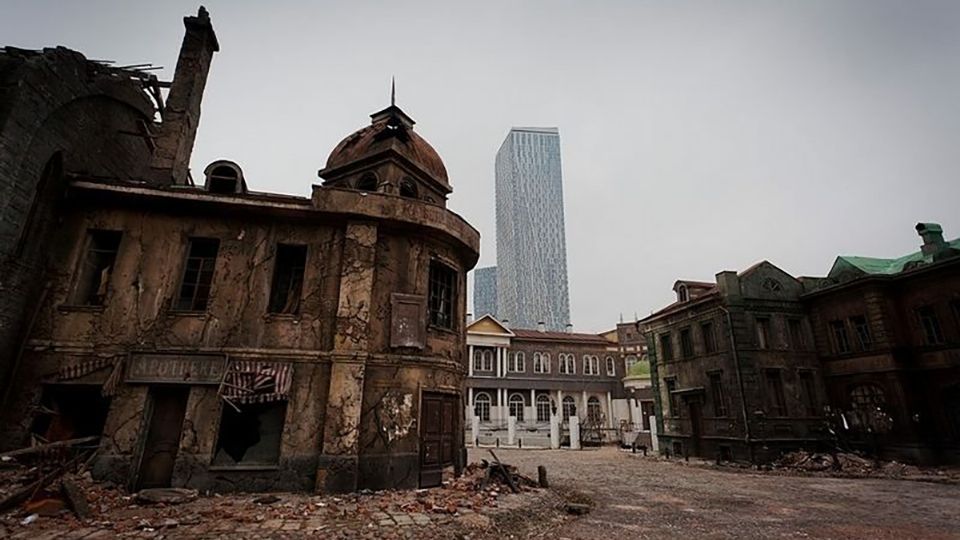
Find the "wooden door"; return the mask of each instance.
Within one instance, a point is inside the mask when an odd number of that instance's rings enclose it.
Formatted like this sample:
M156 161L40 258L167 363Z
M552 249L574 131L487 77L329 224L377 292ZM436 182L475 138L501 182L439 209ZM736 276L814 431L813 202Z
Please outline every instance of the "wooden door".
M152 411L143 451L137 484L140 489L170 486L184 419L189 391L189 387L177 386L158 386L150 389L149 395L152 406Z
M420 431L421 435L420 468L420 487L430 487L440 485L442 480L442 469L448 466L454 465L457 458L457 412L459 405L459 400L457 396L437 393L424 393L422 398Z

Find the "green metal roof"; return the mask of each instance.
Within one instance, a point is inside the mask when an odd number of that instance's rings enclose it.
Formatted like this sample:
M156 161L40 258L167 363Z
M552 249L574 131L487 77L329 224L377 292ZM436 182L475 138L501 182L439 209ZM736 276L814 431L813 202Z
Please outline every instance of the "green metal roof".
M837 258L829 273L829 277L835 277L846 270L855 270L867 274L893 275L902 272L908 264L913 263L927 264L933 262L932 256L923 254L921 250L895 259L888 259L854 256L841 256ZM947 242L951 248L960 250L960 238Z

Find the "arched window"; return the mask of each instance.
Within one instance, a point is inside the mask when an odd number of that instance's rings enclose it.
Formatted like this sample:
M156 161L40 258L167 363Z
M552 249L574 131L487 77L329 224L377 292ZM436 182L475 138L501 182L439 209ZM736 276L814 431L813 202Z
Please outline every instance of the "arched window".
M616 373L615 368L615 363L613 357L607 356L605 360L606 364L606 370L608 376L615 376Z
M884 391L879 386L872 384L865 384L853 387L850 393L851 406L854 410L863 412L880 410L886 403Z
M482 361L483 351L479 350L475 350L473 359L474 365L474 371L483 371L483 363Z
M564 421L566 421L572 416L576 416L576 404L574 398L570 396L563 397L562 406L562 415Z
M486 422L490 421L491 400L490 395L484 392L479 392L474 397L474 413L481 421Z
M537 422L547 422L550 420L551 410L550 400L548 396L544 394L539 394L536 399L536 406Z
M680 285L677 290L678 300L680 302L685 302L689 300L689 294L688 289L686 285Z
M356 189L363 191L374 192L378 190L379 184L377 178L373 174L367 173L360 178L356 185Z
M484 350L482 358L482 371L493 371L494 355L493 351L489 350Z
M401 181L399 191L400 196L404 197L418 199L418 191L417 186L410 178L406 178Z
M637 363L638 359L639 358L635 355L627 355L626 358L626 370L628 371Z
M560 369L560 374L576 374L575 359L572 354L566 354L562 353L559 355Z
M542 353L542 360L544 368L544 373L551 373L551 359L549 353Z
M590 397L587 402L587 418L590 423L596 424L602 422L602 413L599 399L595 397Z
M583 358L583 366L582 373L585 375L590 375L591 373L590 356L588 355L584 355Z
M525 372L525 356L523 352L517 352L514 356L515 365L514 366L514 372Z
M525 402L523 396L515 393L510 396L508 402L509 412L510 416L514 416L518 422L522 422L524 419L524 410Z

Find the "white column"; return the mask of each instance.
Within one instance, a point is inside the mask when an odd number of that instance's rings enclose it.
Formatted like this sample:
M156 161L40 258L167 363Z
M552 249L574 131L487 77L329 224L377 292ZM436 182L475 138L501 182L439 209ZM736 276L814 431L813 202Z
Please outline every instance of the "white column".
M550 444L552 449L558 449L560 446L560 416L551 414L550 419Z
M468 376L473 376L474 374L473 356L474 352L474 346L469 344L468 349Z
M506 397L507 391L503 388L498 389L499 400L498 402L500 410L500 419L503 420L508 414L508 409L506 403Z
M531 389L530 394L531 398L530 405L530 409L531 413L528 419L528 423L534 423L538 421L537 415L536 392L534 389Z
M570 445L570 449L580 449L580 433L579 418L576 416L571 416L569 419Z
M507 445L511 446L515 445L516 441L516 417L511 415L508 418L508 432Z
M474 414L474 403L473 388L468 386L468 402L467 406L468 412L468 418L473 418Z
M582 399L581 406L578 410L578 416L581 416L586 419L588 414L587 405L587 399L588 399L586 391L582 391Z
M501 368L501 348L497 347L495 356L496 366L496 375L499 379L502 375Z
M659 454L659 447L658 434L655 416L651 415L649 418L650 426L650 430L652 451L654 455Z
M607 400L608 416L608 428L614 428L613 407L611 391L607 391L606 396Z

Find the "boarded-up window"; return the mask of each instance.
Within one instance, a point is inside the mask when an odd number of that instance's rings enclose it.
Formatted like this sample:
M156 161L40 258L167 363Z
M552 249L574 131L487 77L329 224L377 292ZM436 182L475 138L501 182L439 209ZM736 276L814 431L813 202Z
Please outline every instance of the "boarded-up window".
M391 347L408 347L423 348L425 344L425 310L426 298L421 295L414 295L394 293L391 296Z

